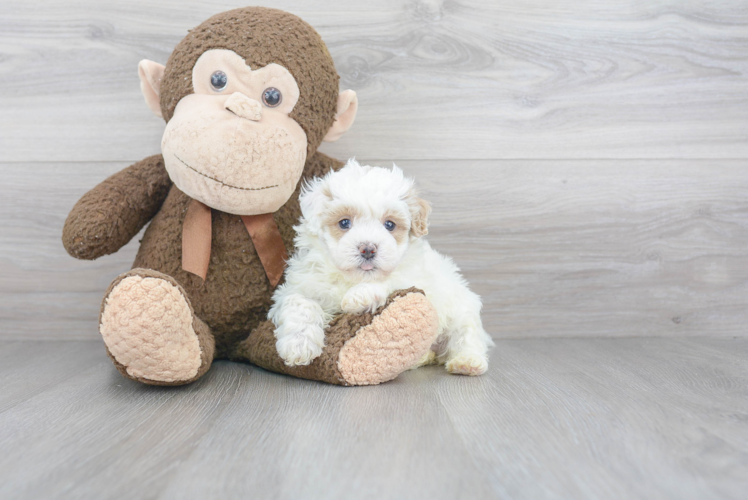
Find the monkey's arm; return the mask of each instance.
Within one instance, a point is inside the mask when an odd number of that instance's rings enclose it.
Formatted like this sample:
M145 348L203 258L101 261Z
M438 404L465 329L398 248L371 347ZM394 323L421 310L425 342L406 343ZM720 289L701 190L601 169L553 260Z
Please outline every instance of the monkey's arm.
M146 158L111 176L85 194L75 205L68 216L64 226L62 238L65 248L70 255L79 259L93 260L104 255L114 253L131 240L158 211L170 190L171 182L165 168L161 154Z

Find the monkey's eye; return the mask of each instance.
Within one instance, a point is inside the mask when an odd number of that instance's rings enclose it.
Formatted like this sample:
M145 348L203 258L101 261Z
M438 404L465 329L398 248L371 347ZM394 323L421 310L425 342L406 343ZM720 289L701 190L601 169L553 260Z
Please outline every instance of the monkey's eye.
M350 219L341 219L338 224L341 229L346 230L351 228L352 224L350 220Z
M227 81L228 79L226 74L222 71L219 70L214 72L211 76L210 82L213 89L220 92L227 86Z
M282 94L277 88L271 87L264 90L262 96L262 100L264 104L268 107L277 107L281 103L282 99Z
M387 220L384 224L385 228L389 231L394 231L395 227L396 229L396 224L393 222L389 220Z

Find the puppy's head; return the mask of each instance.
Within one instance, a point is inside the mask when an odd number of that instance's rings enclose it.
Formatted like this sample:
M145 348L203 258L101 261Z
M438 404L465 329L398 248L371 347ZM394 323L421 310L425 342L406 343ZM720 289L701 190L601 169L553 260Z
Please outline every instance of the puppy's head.
M301 228L310 236L317 237L328 251L336 267L353 278L371 280L388 275L395 269L406 251L411 241L427 234L430 205L416 194L412 179L404 177L402 170L393 165L392 169L364 166L359 165L355 160L351 160L341 170L313 180L303 189L300 200L303 217Z

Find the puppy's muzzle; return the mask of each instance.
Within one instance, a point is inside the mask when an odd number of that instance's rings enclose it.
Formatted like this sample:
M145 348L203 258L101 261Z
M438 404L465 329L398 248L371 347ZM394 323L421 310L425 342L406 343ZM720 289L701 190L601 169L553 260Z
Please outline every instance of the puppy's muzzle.
M377 250L377 246L369 243L359 245L358 247L361 257L366 260L372 260L376 255Z

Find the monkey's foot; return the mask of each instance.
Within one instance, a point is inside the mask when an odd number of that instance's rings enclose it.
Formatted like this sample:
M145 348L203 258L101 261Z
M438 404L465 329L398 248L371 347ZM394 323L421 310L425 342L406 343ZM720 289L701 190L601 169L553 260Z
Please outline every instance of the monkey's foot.
M370 324L360 329L352 339L346 342L339 354L338 367L343 378L351 385L374 385L393 379L419 362L429 350L436 337L438 326L438 318L433 307L423 294L413 291L393 298L378 313Z
M302 378L317 380L340 385L374 385L391 380L418 363L428 352L438 332L438 319L435 309L420 290L411 288L393 293L386 304L373 313L345 314L337 317L326 330L325 344L322 354L306 366L286 366L275 349L274 327L270 321L260 324L238 348L231 358L238 361L247 361L269 370Z
M207 326L196 316L181 286L172 278L156 271L144 269L135 269L121 275L113 281L103 300L100 317L100 330L109 354L119 371L128 378L155 385L180 385L196 380L210 367L214 352L214 340Z

